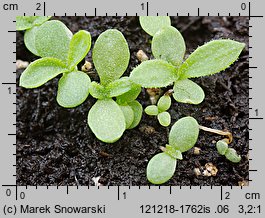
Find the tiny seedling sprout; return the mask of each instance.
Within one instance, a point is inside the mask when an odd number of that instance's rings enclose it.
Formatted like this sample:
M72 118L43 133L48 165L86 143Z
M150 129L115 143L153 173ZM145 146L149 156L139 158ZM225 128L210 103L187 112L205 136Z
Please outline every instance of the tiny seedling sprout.
M151 105L146 107L145 109L145 113L152 116L157 116L157 118L160 124L165 127L170 125L171 121L171 118L170 114L166 111L170 108L171 104L171 99L169 95L163 95L158 101L157 105Z
M127 69L130 57L129 47L122 33L115 29L111 29L104 32L99 36L95 43L92 56L95 67L100 78L100 83L93 81L90 85L89 89L92 96L98 99L96 103L93 105L88 114L88 124L92 131L96 136L100 140L107 143L112 143L118 140L126 129L131 129L138 125L142 116L142 107L140 103L135 100L141 91L141 87L139 85L133 84L128 77L121 77L125 71ZM111 98L116 97L116 102Z
M192 117L185 117L178 120L172 127L169 134L169 143L164 147L160 147L163 153L156 154L148 163L146 172L147 174L147 178L151 183L156 184L162 184L168 181L174 174L176 168L177 160L182 160L183 158L182 153L188 151L194 146L197 141L200 129L206 131L218 134L226 137L227 138L218 141L216 145L218 153L225 156L228 160L234 163L238 163L241 159L234 149L228 148L228 144L232 142L233 138L231 133L226 131L217 130L202 126L198 124L196 120Z
M36 88L40 86L59 75L62 74L58 84L57 103L63 107L70 108L78 106L85 101L89 94L90 77L85 73L77 70L77 65L86 55L90 49L91 43L91 38L90 33L84 30L81 30L73 35L71 32L62 22L53 20L54 21L48 21L42 24L34 33L34 40L32 43L38 54L41 58L31 63L22 74L20 78L20 86L27 88Z
M197 140L199 133L199 126L197 122L194 118L190 117L185 117L178 120L172 127L169 134L169 142L167 146L161 149L163 153L156 154L149 162L147 166L147 178L151 183L156 184L162 184L169 180L173 175L176 169L177 159L182 159L182 153L192 148L195 144Z
M173 97L176 101L184 103L197 104L201 103L205 97L203 89L190 79L194 78L211 75L226 69L237 60L241 52L246 45L243 43L228 39L213 40L199 47L185 60L184 59L186 48L185 42L180 32L175 28L171 26L169 18L163 17L151 17L140 17L140 24L145 31L153 37L151 47L153 55L155 59L144 61L131 72L130 78L136 83L146 88L158 88L165 87L174 83L173 90L174 90Z

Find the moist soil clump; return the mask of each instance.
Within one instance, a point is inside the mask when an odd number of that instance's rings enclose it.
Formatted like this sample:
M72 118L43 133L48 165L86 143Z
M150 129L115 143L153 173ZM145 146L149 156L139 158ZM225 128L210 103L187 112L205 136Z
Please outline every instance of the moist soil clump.
M239 185L248 180L249 176L248 170L249 166L248 156L249 146L248 140L249 136L248 127L249 108L248 101L249 94L248 47L248 17L171 17L172 25L179 29L185 39L188 55L199 46L213 39L228 38L246 43L246 47L240 56L239 60L228 69L215 75L194 79L205 91L205 100L199 105L182 104L173 100L169 111L172 116L172 124L167 128L160 126L156 118L144 114L139 126L131 130L126 130L122 138L113 144L107 144L100 141L96 138L87 125L87 115L89 110L96 101L91 96L81 105L72 109L66 109L59 106L56 101L58 77L35 89L25 89L18 86L19 78L23 70L17 70L17 174L16 180L18 185L95 185L92 178L100 176L99 183L103 185L151 185L146 178L146 167L149 160L156 154L160 152L159 146L165 146L168 141L168 134L171 127L179 118L186 116L193 116L201 125L222 130L228 130L233 133L234 140L230 145L243 157L239 164L230 163L225 157L218 154L214 143L223 137L200 131L199 138L195 146L199 149L199 153L193 149L183 154L183 161L178 161L175 174L165 185ZM130 47L131 57L129 66L124 75L128 75L139 62L135 56L139 48L152 58L150 46L151 37L146 34L141 28L137 17L52 17L61 21L74 33L81 29L89 31L92 37L92 47L99 34L108 29L115 28L123 33ZM23 38L23 32L17 32L17 59L31 62L37 58L25 49ZM143 89L138 99L144 108L151 104L147 91ZM217 168L217 174L204 174L205 166L210 164ZM89 74L92 80L99 81L94 66ZM92 62L91 50L79 66L79 70L86 60Z

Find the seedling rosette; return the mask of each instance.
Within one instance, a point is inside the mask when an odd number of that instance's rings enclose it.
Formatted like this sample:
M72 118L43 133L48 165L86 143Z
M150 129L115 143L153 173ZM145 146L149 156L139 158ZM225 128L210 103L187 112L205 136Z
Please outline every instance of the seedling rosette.
M136 83L146 88L156 88L165 87L174 84L173 89L174 91L173 96L176 101L184 103L197 104L201 103L204 99L205 95L203 89L190 79L194 78L211 75L219 72L227 68L238 59L239 55L245 46L245 44L243 43L228 39L213 40L199 47L185 60L184 59L186 48L185 42L180 32L175 28L171 26L169 18L163 17L140 17L140 23L143 29L149 34L153 36L151 46L153 55L155 59L144 61L131 72L130 78Z

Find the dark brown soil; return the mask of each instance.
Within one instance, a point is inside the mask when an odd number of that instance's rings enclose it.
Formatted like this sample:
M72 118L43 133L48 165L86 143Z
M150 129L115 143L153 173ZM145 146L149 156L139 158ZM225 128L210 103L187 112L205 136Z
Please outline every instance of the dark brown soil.
M87 125L87 113L96 100L90 97L80 106L73 109L66 109L59 106L56 101L58 77L39 88L35 89L25 89L17 86L17 185L94 185L92 178L100 175L100 182L104 185L151 185L146 178L146 166L151 157L160 152L159 147L166 145L170 128L161 127L155 118L144 114L140 125L134 129L126 131L121 139L113 144L106 144L98 140L93 134ZM248 74L248 17L174 17L171 24L178 28L186 39L187 55L200 45L213 39L230 38L246 43L246 47L238 61L225 71L209 77L194 79L204 89L206 96L204 102L199 105L193 105L178 103L174 101L169 111L172 116L172 124L181 117L192 116L196 118L201 125L219 129L227 129L233 133L234 140L230 147L234 147L243 158L239 164L233 164L217 153L214 142L222 138L218 136L201 131L196 146L201 148L201 155L194 155L192 149L184 154L184 159L178 163L175 175L166 185L238 185L238 182L247 181L249 164L248 159L248 119L249 115L248 98L249 79ZM129 44L131 53L131 60L126 75L139 63L135 57L137 50L142 49L150 56L150 37L140 28L137 17L54 17L64 22L73 32L83 29L90 31L94 43L100 33L109 28L115 28L123 32ZM37 58L27 51L23 44L23 33L17 33L17 59L31 61ZM218 169L217 175L209 177L202 176L195 176L194 169L202 167L209 162L213 163ZM144 107L150 104L149 98L144 88L138 99ZM17 82L22 71L18 69L17 76ZM93 73L92 80L98 80L97 76ZM91 62L91 53L85 58Z

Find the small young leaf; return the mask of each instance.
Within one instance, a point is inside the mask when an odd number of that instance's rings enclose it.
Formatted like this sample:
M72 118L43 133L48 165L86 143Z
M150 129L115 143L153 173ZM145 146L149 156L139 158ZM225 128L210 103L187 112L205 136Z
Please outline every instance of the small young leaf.
M245 46L246 44L231 40L223 40L216 40L209 42L202 46L196 49L180 67L179 72L181 79L191 78L210 75L221 71L225 69L238 59L239 55Z
M228 149L228 145L225 141L221 140L219 140L216 144L217 150L220 155L225 155L225 153L226 153Z
M177 160L169 155L165 153L160 153L151 158L147 166L147 178L151 183L156 184L162 184L168 181L174 174L176 168Z
M24 30L32 28L33 26L40 25L51 18L51 16L17 16L16 19L16 30Z
M73 36L70 42L68 54L68 68L72 70L87 54L90 49L91 45L91 37L90 33L84 30L81 30L76 33Z
M135 101L128 102L128 104L132 109L134 113L134 119L132 123L129 127L128 129L130 129L134 128L139 124L142 117L142 114L143 110L142 106L138 101L134 100Z
M183 152L187 151L192 148L195 144L197 140L199 133L199 126L196 120L192 117L185 117L180 119L173 125L169 134L169 145L173 146L176 150Z
M110 98L112 97L116 97L125 93L129 91L130 91L131 87L131 83L128 77L123 77L110 83L106 86L106 89L108 93L108 97Z
M94 98L99 99L103 99L108 98L108 93L105 87L94 81L92 83L91 81L89 88L89 92Z
M236 163L240 162L241 158L241 156L237 154L236 150L232 148L228 148L225 154L225 157L230 161L234 163Z
M112 81L116 80L116 79L120 78L125 71L127 69L130 57L129 47L123 35L120 31L113 29L109 29L102 33L98 38L95 43L92 56L94 64L100 78L101 85L106 85Z
M36 31L37 31L39 27L37 26L35 26L30 29L26 30L24 36L24 41L25 45L29 51L37 56L40 56L37 51L35 45L35 39Z
M173 147L169 145L166 145L166 149L167 150L163 151L172 157L176 159L182 160L183 158L182 153L178 150L177 150Z
M125 120L126 125L126 129L128 129L131 125L133 123L134 117L134 112L130 106L128 105L119 105L123 113Z
M162 96L158 101L157 106L159 111L161 112L165 111L169 109L171 105L171 100L170 96L166 95Z
M93 105L88 114L88 124L92 131L96 136L98 139L104 142L108 143L112 143L118 140L122 135L126 128L125 119L122 111L119 106L114 100L110 99L105 99L103 100L99 100Z
M159 112L158 109L159 108L155 105L150 105L146 107L144 111L145 111L146 114L153 116L157 116Z
M175 28L171 26L169 26L158 31L154 36L152 40L152 52L155 58L158 59L162 59L167 61L176 66L180 65L182 63L183 59L186 49L185 42L180 32Z
M143 87L148 88L165 87L169 85L173 82L178 79L177 70L174 66L163 60L148 60L150 61L145 61L135 68L133 70L130 77L133 82L142 86Z
M66 65L60 60L53 58L41 58L31 63L25 70L22 74L20 78L20 82L19 85L25 88L35 88L40 86L60 74L68 71L68 69Z
M155 33L164 27L167 27L171 25L171 22L169 17L165 16L140 16L139 21L140 19L140 24L143 30L150 35L153 36L155 35Z
M195 104L200 104L204 99L205 95L203 89L198 85L192 81L188 79L183 79L185 80L179 80L175 81L173 89L174 91L173 96L176 101L184 103Z
M58 104L62 106L62 107L69 108L75 107L81 104L85 101L89 94L89 86L91 81L89 77L86 73L79 71L74 71L69 73L65 73L60 79L58 85L57 100Z
M157 117L160 124L161 125L165 127L169 126L171 122L171 118L170 114L166 111L163 112L158 114L158 117Z
M36 32L35 39L35 46L38 54L42 57L53 57L62 60L66 62L67 60L68 53L70 41L72 37L72 34L70 30L61 22L56 20L51 20L53 21L48 21L41 25Z
M118 101L120 105L121 104L128 103L133 101L137 98L141 91L141 86L137 84L131 82L130 88L131 87L129 91L121 95L117 96L117 103Z

